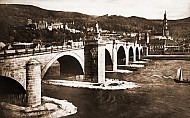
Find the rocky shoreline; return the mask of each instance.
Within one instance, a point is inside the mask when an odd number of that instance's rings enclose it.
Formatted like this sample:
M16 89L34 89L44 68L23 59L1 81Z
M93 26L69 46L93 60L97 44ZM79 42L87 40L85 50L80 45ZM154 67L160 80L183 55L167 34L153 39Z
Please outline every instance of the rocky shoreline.
M27 117L28 118L38 117L45 118L52 118L56 117L57 118L74 114L77 112L77 107L76 107L71 103L66 100L60 100L53 98L43 96L42 99L42 104L36 107L24 107L11 104L3 102L0 103L0 108L4 115L4 117L15 118L15 117L18 118L18 117L20 118L24 117L23 118Z

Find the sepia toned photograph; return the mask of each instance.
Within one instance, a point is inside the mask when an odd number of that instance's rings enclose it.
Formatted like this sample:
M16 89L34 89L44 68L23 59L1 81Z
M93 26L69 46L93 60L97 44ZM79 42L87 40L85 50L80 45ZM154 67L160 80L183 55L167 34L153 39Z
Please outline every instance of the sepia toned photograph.
M190 0L0 0L0 118L190 118L190 52Z

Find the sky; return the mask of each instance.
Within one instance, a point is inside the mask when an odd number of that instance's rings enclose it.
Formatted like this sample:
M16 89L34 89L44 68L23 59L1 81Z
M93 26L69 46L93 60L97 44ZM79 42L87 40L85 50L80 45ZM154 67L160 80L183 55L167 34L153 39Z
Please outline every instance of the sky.
M24 4L37 6L44 9L60 11L65 11L78 12L90 15L97 15L99 16L108 14L109 15L119 15L127 17L134 16L143 17L149 19L163 19L164 12L166 11L167 13L167 18L170 19L180 19L190 17L190 0L0 0L0 4Z

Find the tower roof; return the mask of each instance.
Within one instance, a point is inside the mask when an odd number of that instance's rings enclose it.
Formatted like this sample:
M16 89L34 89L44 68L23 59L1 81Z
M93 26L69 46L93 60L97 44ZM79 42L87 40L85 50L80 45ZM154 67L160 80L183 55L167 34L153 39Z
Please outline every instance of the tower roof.
M165 10L164 16L164 20L168 19L166 17L166 12Z

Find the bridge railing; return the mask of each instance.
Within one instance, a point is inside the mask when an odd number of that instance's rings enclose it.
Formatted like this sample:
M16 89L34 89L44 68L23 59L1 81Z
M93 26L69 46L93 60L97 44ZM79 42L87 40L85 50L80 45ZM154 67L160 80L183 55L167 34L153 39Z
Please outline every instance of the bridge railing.
M14 58L25 57L35 55L41 55L49 53L62 52L71 50L75 50L82 49L84 48L83 43L75 43L74 45L58 46L43 47L41 48L25 49L20 49L8 50L4 50L1 52L0 53L0 60L10 58Z

